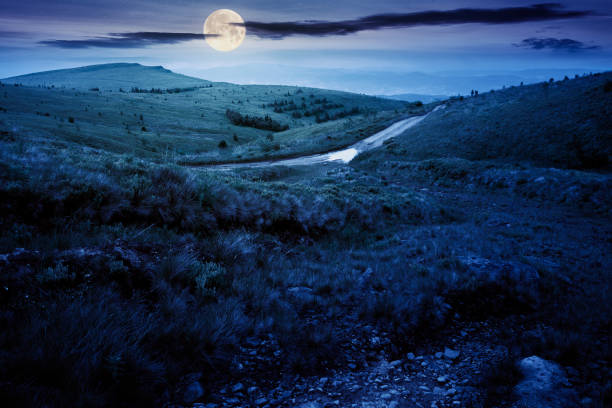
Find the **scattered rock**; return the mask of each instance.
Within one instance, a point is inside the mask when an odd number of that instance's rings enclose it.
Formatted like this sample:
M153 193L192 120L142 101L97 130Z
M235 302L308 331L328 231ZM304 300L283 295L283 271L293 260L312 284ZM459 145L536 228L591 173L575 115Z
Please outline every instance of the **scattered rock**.
M390 366L392 367L396 367L400 365L401 365L402 361L400 360L396 360L391 362L390 361Z
M287 289L288 294L295 299L300 301L303 303L311 303L315 301L315 296L312 289L308 287L300 286L292 287Z
M448 348L445 348L444 355L444 357L449 359L454 360L458 358L460 354L460 352L459 351Z
M443 388L439 387L434 387L434 391L433 389L434 394L441 395L445 393L445 390Z
M521 407L526 406L534 408L559 408L572 406L576 405L577 395L573 389L566 387L567 381L564 370L557 364L553 362L545 360L537 356L532 356L521 360L519 366L524 378L515 388L515 392L520 399L515 407Z
M243 391L244 387L245 386L241 383L237 383L232 387L232 391L233 393L237 393Z
M187 386L183 395L183 399L185 403L193 403L204 395L204 391L202 385L198 381L194 381Z
M321 406L319 403L315 402L307 402L298 406L297 408L321 408Z

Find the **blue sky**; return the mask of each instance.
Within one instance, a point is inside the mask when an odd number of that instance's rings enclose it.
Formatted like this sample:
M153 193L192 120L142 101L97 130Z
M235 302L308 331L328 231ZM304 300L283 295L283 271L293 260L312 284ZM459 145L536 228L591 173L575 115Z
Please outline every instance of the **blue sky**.
M240 0L213 1L199 0L54 0L0 1L0 78L37 71L111 62L139 62L146 65L161 65L185 74L237 82L275 82L273 77L265 78L263 66L271 65L290 71L293 67L308 68L314 78L318 69L330 69L372 72L401 72L450 73L464 75L487 75L534 69L577 69L589 71L609 70L612 66L612 2L605 0L564 1L556 5L534 6L538 1L494 0L449 1L380 0L373 2L338 0L331 1L317 0L302 1ZM230 53L215 52L203 40L188 38L178 41L156 40L136 33L202 33L202 23L210 13L218 8L230 8L240 13L247 23L247 38L240 48ZM112 38L112 44L101 47L94 40L107 39ZM131 36L117 40L110 33ZM231 67L225 77L223 67Z

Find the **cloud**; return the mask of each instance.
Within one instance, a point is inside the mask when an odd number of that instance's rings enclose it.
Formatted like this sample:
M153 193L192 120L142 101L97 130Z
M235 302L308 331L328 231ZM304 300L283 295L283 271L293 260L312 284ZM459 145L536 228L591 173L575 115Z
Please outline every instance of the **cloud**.
M268 23L251 21L244 23L247 29L247 34L262 38L279 39L295 35L316 36L347 35L366 30L376 30L390 28L400 28L427 25L449 25L473 23L494 24L502 24L552 20L570 18L577 18L593 14L589 11L577 11L563 10L561 5L556 3L547 3L521 7L514 7L494 9L459 9L443 11L427 11L398 14L384 14L368 16L352 20L331 22L325 21L300 21Z
M519 44L512 44L517 47L528 48L536 50L550 49L555 50L560 50L574 52L599 49L600 47L596 45L587 45L582 42L567 38L562 39L554 38L535 38L533 37L522 40Z
M110 33L105 37L96 37L79 40L52 40L40 41L39 44L68 49L79 49L96 47L101 48L143 48L151 45L168 44L174 44L187 41L205 39L204 34L184 33L152 32L133 32L131 33Z
M368 16L356 19L332 22L322 21L258 22L252 20L243 24L247 29L247 35L270 39L281 39L289 36L298 35L321 37L326 36L351 34L366 30L376 30L390 28L398 28L428 25L448 25L472 23L495 24L502 24L575 18L591 15L592 11L579 11L563 10L560 4L548 3L529 6L492 9L460 9L441 11L427 11L399 14L384 14ZM204 38L204 34L156 32L127 32L125 33L110 33L106 36L74 40L54 40L39 41L41 45L70 49L78 49L95 47L108 48L143 48L151 45L172 44Z

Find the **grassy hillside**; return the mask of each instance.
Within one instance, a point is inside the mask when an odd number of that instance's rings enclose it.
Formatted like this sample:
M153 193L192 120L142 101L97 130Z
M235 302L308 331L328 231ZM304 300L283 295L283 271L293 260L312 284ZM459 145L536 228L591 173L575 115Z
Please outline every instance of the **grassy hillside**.
M458 144L448 127L473 110L483 123L505 122L493 112L514 112L522 98L540 88L512 89L449 102L447 110L430 116L418 128L428 148L409 152L412 132L346 165L334 163L302 168L273 167L222 171L181 166L174 162L264 154L263 146L280 143L280 152L306 150L348 140L333 136L344 132L356 138L389 120L428 108L343 93L303 88L215 84L211 87L176 93L123 93L6 85L0 87L0 400L8 407L297 406L425 406L502 407L521 406L513 390L520 377L514 363L534 354L562 365L564 391L596 408L610 406L612 354L608 340L612 319L609 296L612 285L612 175L606 170L542 168L541 152L533 153L533 166L525 162L522 139L493 156L478 156L475 143ZM602 76L550 85L550 104L589 92L588 105L603 107L608 98ZM329 113L366 105L377 111L319 123L312 117L293 118L293 105L300 106L303 97L307 110L323 104L344 104ZM291 129L276 133L231 124L224 113L228 106L243 114L268 115ZM577 136L606 141L598 115L578 125ZM529 122L513 117L522 129L551 129L564 112ZM441 154L433 148L435 133L439 132Z
M526 86L513 87L469 97L452 99L446 103L446 109L434 113L426 120L392 141L386 150L375 153L371 156L379 161L399 159L414 160L455 157L471 160L499 160L507 162L521 162L543 167L572 168L604 168L612 162L612 72L574 79Z
M87 66L78 68L65 69L35 73L3 79L2 82L12 84L17 83L26 86L37 86L86 90L97 88L104 91L118 91L122 89L128 91L133 87L149 89L154 88L161 88L165 89L178 88L203 87L209 85L209 81L174 73L160 66L144 66L134 63L116 63Z
M12 80L32 86L11 85L3 82L0 88L0 131L7 135L45 138L60 143L72 143L110 151L167 161L188 162L236 161L325 151L360 140L402 116L422 113L426 108L413 104L348 93L315 89L278 86L241 86L224 83L211 83L175 74L158 67L145 67L135 64L111 64L23 76ZM280 132L232 123L226 115L228 109L253 118L268 118L288 130ZM131 86L139 87L132 92Z

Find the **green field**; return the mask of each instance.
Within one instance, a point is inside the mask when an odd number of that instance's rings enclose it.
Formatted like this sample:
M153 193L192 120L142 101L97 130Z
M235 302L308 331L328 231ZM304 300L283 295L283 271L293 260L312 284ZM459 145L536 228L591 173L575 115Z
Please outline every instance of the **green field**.
M172 73L159 67L146 67L136 64L112 64L22 76L3 80L0 98L2 131L11 133L14 128L25 134L46 138L61 143L74 143L117 153L126 153L167 162L198 163L251 160L329 151L364 138L404 116L422 114L428 108L408 103L348 93L316 89L281 86L244 86L225 83L213 83ZM268 117L289 129L281 132L234 125L225 114L228 109L253 117ZM346 114L344 118L332 119Z

